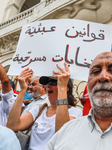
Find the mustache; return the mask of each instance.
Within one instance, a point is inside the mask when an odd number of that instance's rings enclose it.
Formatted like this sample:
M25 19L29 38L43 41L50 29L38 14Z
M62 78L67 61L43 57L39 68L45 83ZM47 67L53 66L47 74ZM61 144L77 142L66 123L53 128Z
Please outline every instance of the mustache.
M33 92L33 89L30 89L31 92Z
M95 85L92 90L93 93L97 93L95 92L102 90L103 91L104 90L112 92L112 85L108 83L100 83L96 85Z

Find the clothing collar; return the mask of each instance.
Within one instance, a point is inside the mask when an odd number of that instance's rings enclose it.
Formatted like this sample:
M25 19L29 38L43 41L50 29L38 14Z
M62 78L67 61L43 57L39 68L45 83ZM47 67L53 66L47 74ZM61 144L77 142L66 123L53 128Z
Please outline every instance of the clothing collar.
M89 121L91 129L91 133L94 129L96 120L95 122L95 120L93 112L93 109L91 109L87 117Z
M101 129L97 123L96 123L93 111L92 107L87 117L89 121L91 129L91 133L93 131L96 126L96 129L100 131L102 133L103 133ZM111 125L104 133L108 132L108 131L112 130L112 122Z
M39 97L36 99L33 98L34 101L41 100L39 99L44 100L46 97L47 99L47 94L43 95Z

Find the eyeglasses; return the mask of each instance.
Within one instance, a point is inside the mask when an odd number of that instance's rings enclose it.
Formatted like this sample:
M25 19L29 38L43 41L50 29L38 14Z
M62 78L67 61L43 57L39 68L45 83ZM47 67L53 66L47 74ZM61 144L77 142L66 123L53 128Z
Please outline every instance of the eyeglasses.
M57 80L50 80L49 85L54 86L58 85L57 84Z

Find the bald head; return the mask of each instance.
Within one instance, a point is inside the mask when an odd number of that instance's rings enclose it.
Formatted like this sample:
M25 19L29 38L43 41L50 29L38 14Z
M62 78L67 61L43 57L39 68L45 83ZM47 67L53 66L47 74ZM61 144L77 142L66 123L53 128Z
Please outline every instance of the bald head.
M105 52L100 54L93 60L93 61L90 67L88 82L88 88L89 94L92 104L93 109L95 113L100 115L101 116L111 116L112 114L112 52Z
M90 71L92 67L96 62L97 64L99 60L108 59L108 58L112 59L112 52L104 52L102 53L101 53L95 57L91 65L90 66Z
M112 63L112 52L104 52L96 56L92 63L90 67L89 73L88 84L89 86L89 82L92 80L90 79L98 79L98 77L100 77L102 70L105 69L106 70L111 69ZM103 75L106 75L107 72L103 72L102 76Z

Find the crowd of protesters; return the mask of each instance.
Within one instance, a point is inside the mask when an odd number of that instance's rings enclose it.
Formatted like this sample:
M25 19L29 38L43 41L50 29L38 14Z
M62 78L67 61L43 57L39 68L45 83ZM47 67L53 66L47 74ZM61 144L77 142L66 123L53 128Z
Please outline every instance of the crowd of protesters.
M73 83L71 78L70 80L70 72L67 63L64 63L65 69L57 65L57 67L61 72L53 71L53 77L44 76L32 78L33 76L33 70L28 68L24 69L16 78L16 81L19 83L20 89L19 93L15 90L14 83L10 80L1 64L0 65L0 91L1 89L0 96L0 136L1 134L0 147L1 149L10 150L14 150L15 149L20 150L21 146L18 139L17 140L16 133L19 131L27 131L31 126L30 139L28 149L31 150L54 150L52 149L61 150L65 150L79 148L80 150L85 149L90 150L99 149L97 150L103 149L104 150L108 143L110 146L106 149L110 150L112 147L112 145L109 139L112 137L111 130L112 115L111 111L112 105L111 99L112 85L112 63L111 65L112 53L110 52L106 52L98 55L93 61L90 67L88 82L86 86L82 97L80 97L81 104L83 105L83 110L77 107L77 101L73 95ZM36 119L41 108L42 108L43 104L46 104L40 116ZM89 138L89 143L87 146L87 135ZM105 135L105 139L99 138ZM76 141L78 140L81 142ZM91 124L91 126L88 125Z

